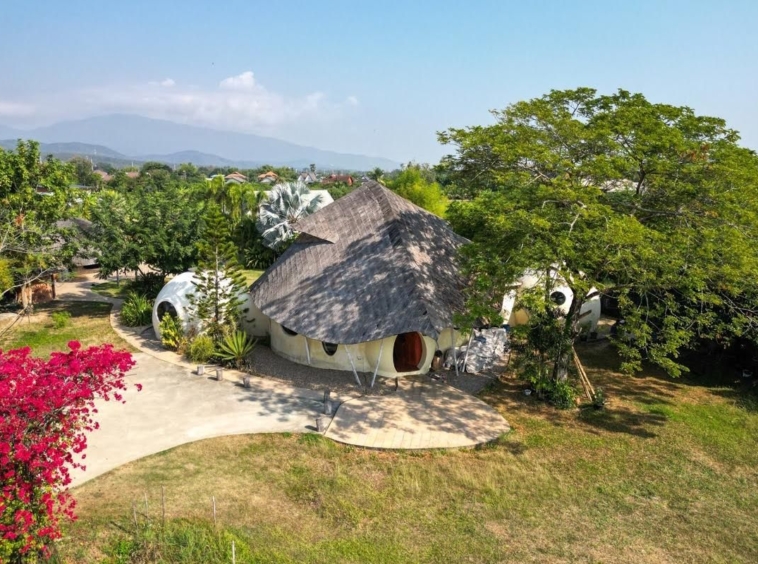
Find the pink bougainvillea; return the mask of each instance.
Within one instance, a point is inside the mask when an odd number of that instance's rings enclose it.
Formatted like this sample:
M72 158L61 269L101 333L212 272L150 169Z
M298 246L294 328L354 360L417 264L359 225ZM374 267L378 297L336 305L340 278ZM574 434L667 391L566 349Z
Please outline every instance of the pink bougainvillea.
M49 360L32 357L29 347L0 353L0 562L19 559L32 554L46 555L51 542L60 536L60 518L74 519L74 499L67 493L71 468L83 468L84 451L87 445L86 433L97 429L95 399L123 401L123 393L126 389L125 374L134 364L131 354L106 345L82 349L80 343L73 341L68 344L70 353L52 353Z

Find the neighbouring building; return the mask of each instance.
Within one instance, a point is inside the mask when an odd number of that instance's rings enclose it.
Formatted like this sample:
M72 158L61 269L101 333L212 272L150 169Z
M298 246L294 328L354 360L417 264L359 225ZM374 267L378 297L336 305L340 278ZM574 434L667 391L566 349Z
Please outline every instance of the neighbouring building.
M325 184L343 183L349 186L353 185L355 181L351 175L345 175L331 174L321 180L321 183L327 185Z

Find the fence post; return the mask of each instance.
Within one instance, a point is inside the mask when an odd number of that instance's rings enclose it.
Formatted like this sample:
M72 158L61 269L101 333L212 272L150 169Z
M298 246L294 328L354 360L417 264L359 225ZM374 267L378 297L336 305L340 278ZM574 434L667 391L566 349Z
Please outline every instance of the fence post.
M161 494L162 516L162 526L165 527L165 486L161 486Z

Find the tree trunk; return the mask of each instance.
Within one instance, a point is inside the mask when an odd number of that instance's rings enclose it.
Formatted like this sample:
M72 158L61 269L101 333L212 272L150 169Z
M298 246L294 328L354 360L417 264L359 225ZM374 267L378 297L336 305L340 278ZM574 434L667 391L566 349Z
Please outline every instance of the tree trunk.
M567 379L570 365L572 361L572 350L574 342L578 333L579 312L583 303L583 299L579 297L579 293L574 288L570 288L573 295L571 304L565 320L560 347L556 355L553 370L553 378L557 381L563 381Z

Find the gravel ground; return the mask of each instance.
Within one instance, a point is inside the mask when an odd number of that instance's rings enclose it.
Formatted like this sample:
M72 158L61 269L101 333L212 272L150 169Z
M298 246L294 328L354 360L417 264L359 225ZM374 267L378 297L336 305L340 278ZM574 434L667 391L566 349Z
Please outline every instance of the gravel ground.
M250 372L294 386L322 391L328 389L339 395L381 395L395 392L395 379L377 377L374 388L359 387L355 381L354 376L351 372L316 368L292 362L277 355L267 346L259 344L254 350L250 364ZM455 371L439 371L428 375L408 377L422 379L437 377L459 390L475 395L496 378L496 374L472 374L460 373L456 378ZM359 372L359 376L364 383L370 382L372 374Z
M267 346L259 344L254 350L250 364L250 371L255 374L286 383L293 386L321 391L328 389L339 395L387 394L395 390L394 380L377 377L373 390L358 386L352 372L316 368L289 361L277 355ZM372 374L358 373L363 383L370 383Z

